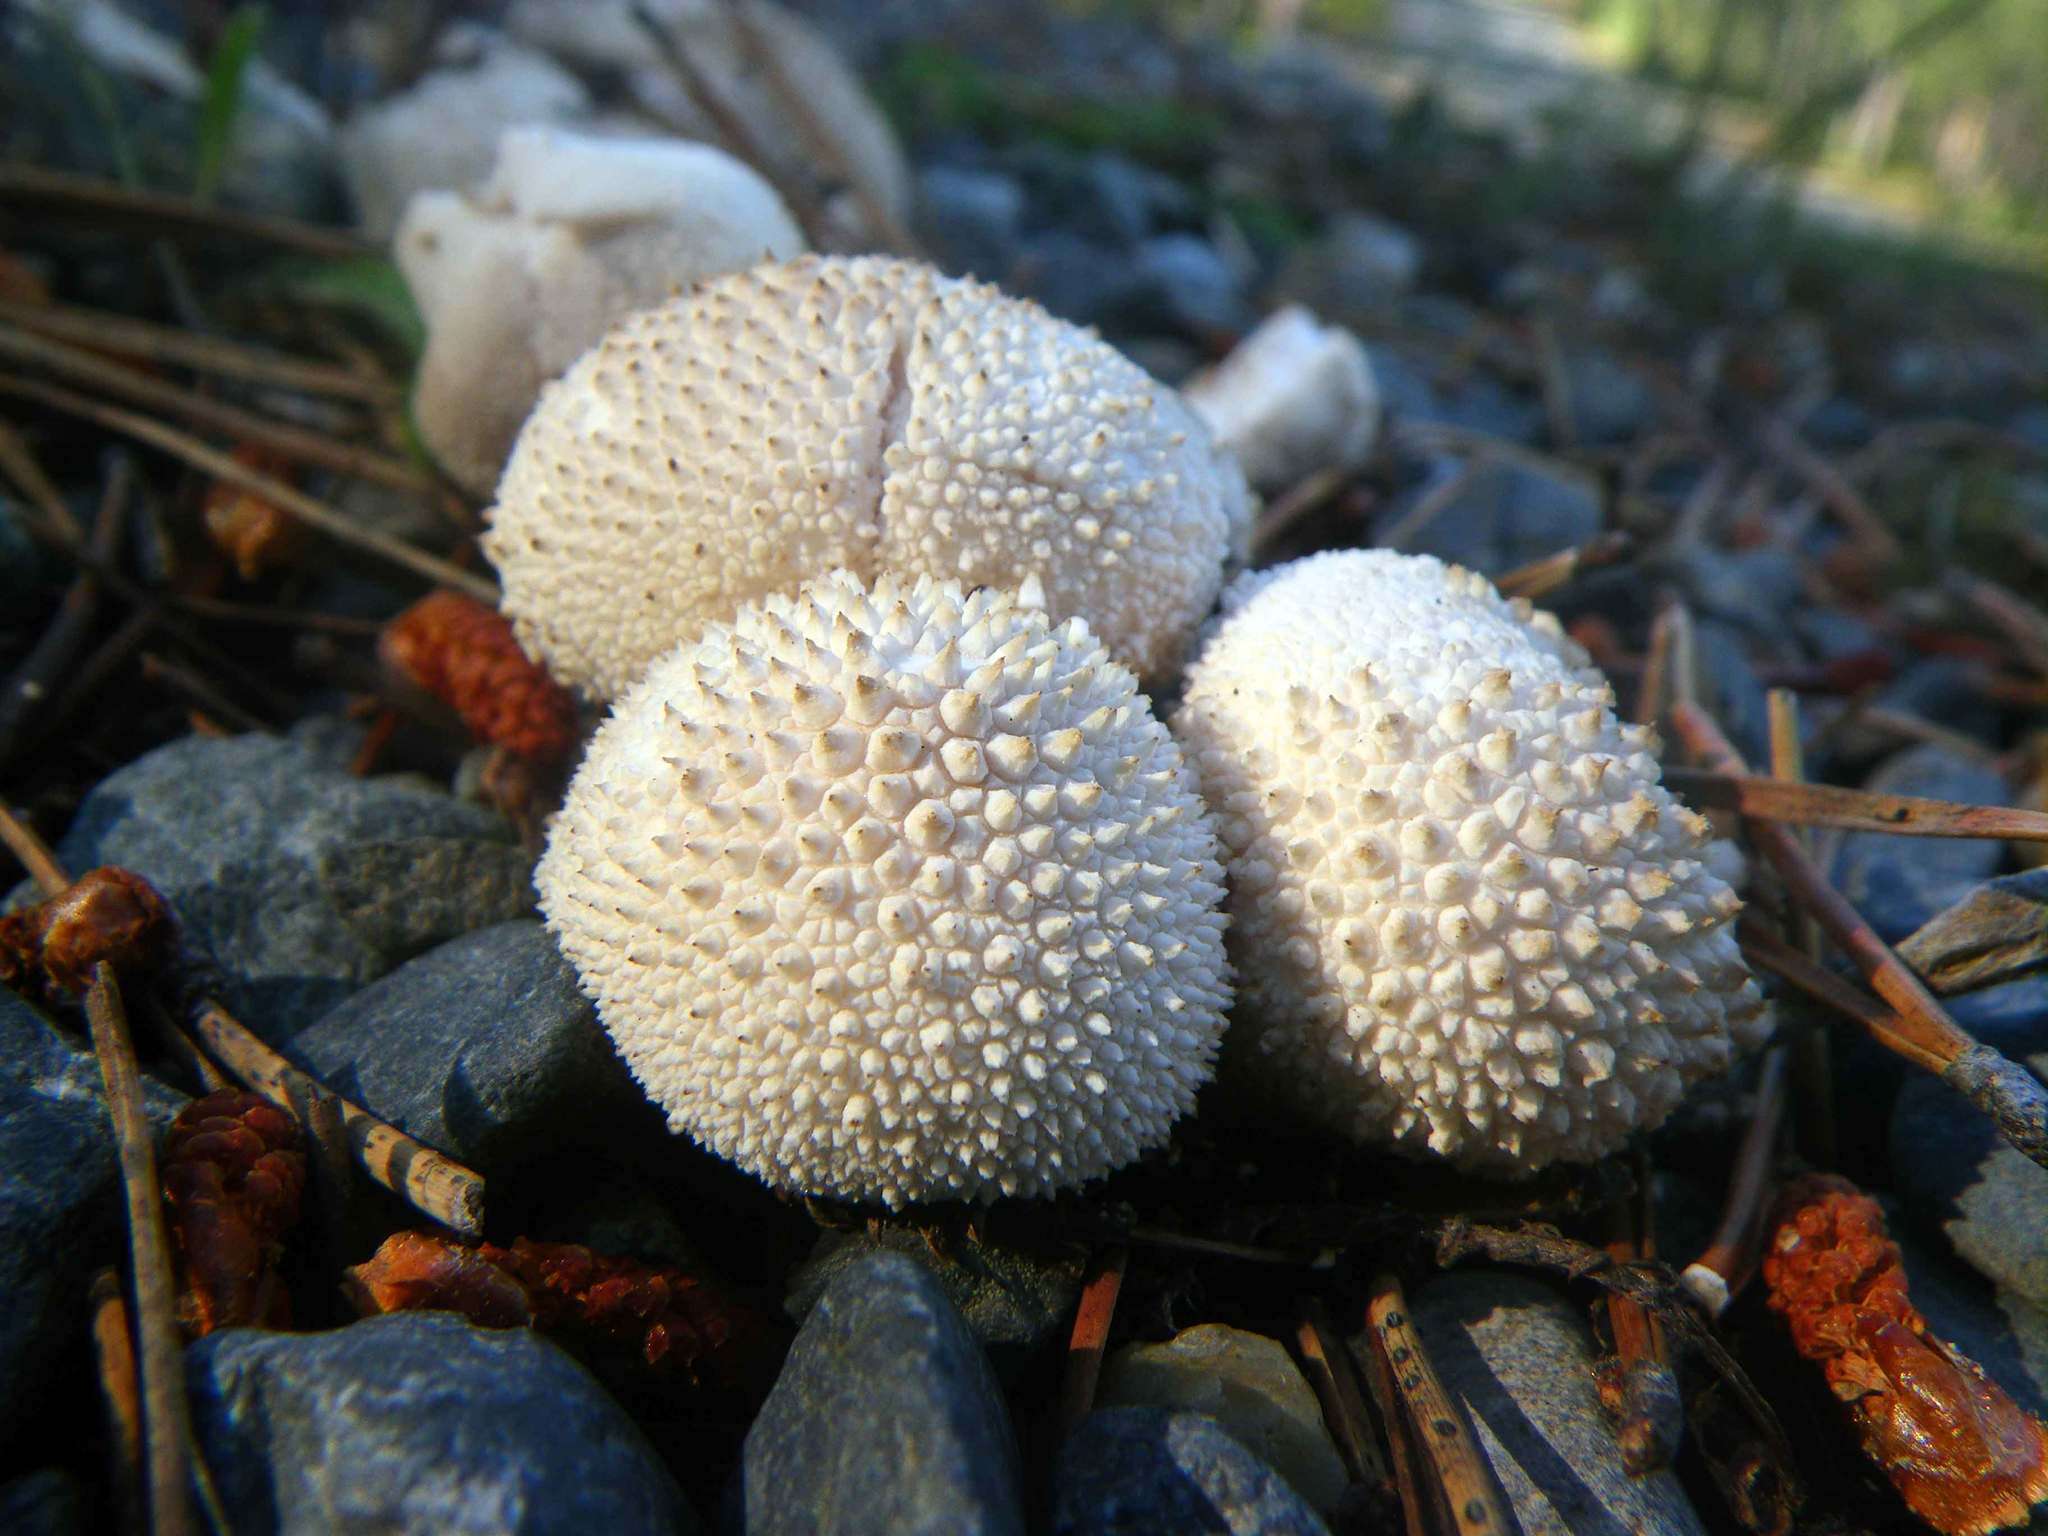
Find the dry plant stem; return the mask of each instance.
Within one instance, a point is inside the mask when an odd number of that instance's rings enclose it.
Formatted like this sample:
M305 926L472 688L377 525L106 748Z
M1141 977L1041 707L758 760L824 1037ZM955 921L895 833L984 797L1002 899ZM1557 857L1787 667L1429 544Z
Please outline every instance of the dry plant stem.
M1095 1253L1081 1294L1066 1356L1055 1426L1055 1445L1064 1443L1092 1407L1106 1345L1127 1266L1129 1252L1122 1244L1112 1244Z
M1298 522L1324 505L1342 489L1349 479L1348 472L1332 467L1325 467L1312 472L1288 488L1260 510L1251 537L1251 553L1255 560L1276 540Z
M1388 1473L1375 1444L1371 1417L1350 1356L1319 1297L1305 1296L1300 1302L1296 1336L1303 1372L1316 1392L1325 1421L1351 1481L1377 1490L1389 1487Z
M209 475L241 487L328 536L411 571L434 583L455 588L492 604L499 596L494 584L439 557L361 525L334 508L270 476L236 462L232 456L152 418L97 402L69 390L16 376L0 375L0 393L27 399L94 423L164 452Z
M1660 1324L1652 1312L1634 1298L1611 1293L1606 1304L1620 1374L1621 1400L1617 1434L1625 1470L1632 1476L1643 1476L1671 1465L1684 1433L1683 1401ZM1607 1251L1618 1260L1631 1261L1656 1256L1649 1197L1651 1173L1647 1157L1639 1151L1634 1159L1637 1185L1633 1198L1613 1211L1613 1233Z
M72 344L151 363L175 366L297 393L382 404L396 403L402 393L386 379L346 365L296 357L216 336L80 306L57 304L39 305L0 298L0 323Z
M0 470L28 499L48 525L46 532L55 538L67 540L76 547L86 542L86 532L21 435L8 423L0 420Z
M1795 1133L1810 1162L1822 1167L1834 1167L1837 1161L1837 1136L1830 1043L1824 1030L1814 1028L1801 1031L1791 1048L1796 1098L1801 1110L1795 1121ZM1772 689L1767 696L1772 774L1776 779L1794 783L1804 782L1804 767L1797 698L1789 689ZM1795 909L1791 919L1798 946L1812 959L1821 954L1821 937L1815 918L1803 909ZM1812 840L1802 834L1801 843L1811 855Z
M1440 1513L1440 1503L1424 1484L1420 1470L1422 1462L1393 1379L1393 1368L1374 1331L1368 1326L1363 1368L1386 1438L1394 1486L1402 1513L1405 1536L1430 1536Z
M1775 1045L1766 1050L1760 1070L1755 1108L1744 1134L1719 1222L1707 1247L1683 1272L1679 1281L1710 1318L1719 1318L1754 1272L1757 1240L1761 1234L1774 1151L1784 1110L1787 1046Z
M1491 1470L1459 1406L1453 1403L1437 1376L1411 1320L1400 1283L1391 1272L1382 1272L1373 1280L1368 1308L1369 1333L1376 1351L1384 1351L1391 1381L1416 1447L1433 1472L1432 1481L1441 1494L1450 1530L1460 1536L1502 1536L1517 1529L1509 1517Z
M435 489L433 477L398 459L311 429L271 419L162 380L79 347L15 327L0 325L0 355L185 421L201 429L271 448L294 460L422 495Z
M355 1160L373 1180L407 1201L417 1211L466 1239L482 1238L485 1181L471 1170L419 1142L346 1099L338 1099L345 1129ZM199 1005L188 1023L196 1041L245 1086L289 1110L312 1080L263 1044L218 1003L208 998Z
M48 696L61 674L68 673L98 614L102 582L89 568L75 577L60 602L56 616L0 692L0 765L11 758L29 717ZM91 550L96 562L103 565L116 561L133 479L132 466L125 455L113 456L93 529Z
M1900 1030L1922 1054L1936 1063L1941 1078L1992 1117L2006 1139L2033 1161L2048 1167L2048 1090L2022 1068L1976 1040L1955 1023L1912 970L1898 958L1824 876L1787 829L1770 821L1749 820L1751 839L1772 863L1791 895L1811 911L1832 942L1853 962L1870 986L1896 1010ZM1745 774L1747 767L1708 715L1683 704L1673 711L1672 724L1689 749L1718 773Z
M1779 463L1804 481L1813 494L1846 526L1878 564L1889 564L1901 556L1899 542L1846 475L1805 443L1788 423L1776 416L1763 425L1762 444Z
M1467 490L1484 466L1484 460L1475 457L1460 464L1458 468L1424 492L1404 514L1385 530L1378 541L1386 549L1403 550Z
M1996 626L2037 674L2048 677L2048 617L2011 590L1987 579L1977 578L1958 578L1952 584L1960 599Z
M202 1093L213 1093L232 1086L231 1081L216 1063L200 1049L188 1034L175 1023L160 1000L152 996L143 1000L153 1038L163 1051L182 1067L190 1079L198 1084Z
M127 1205L139 1340L151 1529L155 1536L182 1536L193 1529L187 1450L191 1435L179 1335L175 1318L175 1290L151 1129L143 1099L140 1078L114 968L102 960L86 997L86 1010L117 1141Z
M1755 966L1774 975L1812 999L1859 1024L1877 1043L1937 1076L1943 1069L1941 1057L1915 1044L1903 1019L1880 999L1829 970L1777 936L1746 919L1739 925L1739 943L1745 958Z
M125 1533L138 1533L143 1529L142 1482L142 1413L132 1334L119 1276L113 1268L104 1268L95 1275L90 1288L91 1324L99 1384L108 1422L111 1467L119 1527Z
M1537 600L1564 586L1583 572L1612 564L1625 557L1633 547L1633 540L1626 532L1615 531L1601 535L1583 545L1569 548L1512 570L1495 580L1495 587L1505 596Z
M175 240L227 239L242 243L266 244L318 259L337 260L381 256L381 249L349 232L282 218L252 214L182 196L146 190L14 162L0 168L0 211L27 215L32 220L44 215L82 220L96 225L121 224L155 238Z
M1695 806L1733 810L1756 820L1910 836L2048 842L2048 813L1864 791L1833 786L1672 766L1664 770L1665 783Z
M691 100L711 123L726 150L768 179L793 214L811 248L826 249L824 212L808 184L785 174L739 114L724 97L718 86L698 67L680 38L643 0L635 0L631 7L634 22L651 38L663 60Z
M204 677L159 655L145 653L141 658L141 670L145 680L167 683L187 696L210 714L238 732L261 733L271 729L268 724L236 703Z
M812 157L849 186L871 234L892 253L913 258L922 255L914 235L890 210L875 187L849 159L839 138L822 122L801 86L790 76L780 52L764 34L748 0L719 0L749 56L768 82L780 107L790 116Z
M310 1078L293 1107L306 1133L309 1155L308 1166L314 1207L320 1212L325 1270L335 1270L348 1261L347 1241L350 1201L353 1185L350 1149L345 1118L338 1095Z

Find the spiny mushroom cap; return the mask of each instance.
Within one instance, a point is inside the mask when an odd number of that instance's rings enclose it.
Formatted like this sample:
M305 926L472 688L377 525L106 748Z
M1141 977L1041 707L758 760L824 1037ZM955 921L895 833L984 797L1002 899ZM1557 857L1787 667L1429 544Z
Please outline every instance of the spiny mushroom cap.
M629 1066L672 1124L775 1187L885 1203L1050 1192L1110 1171L1162 1142L1210 1072L1229 1003L1215 838L1178 749L1135 685L1077 620L1058 625L1006 594L929 580L862 582L838 571L790 596L773 596L662 658L614 708L574 779L536 875L544 911Z
M534 125L504 132L491 178L469 192L426 190L412 199L393 251L430 332L415 394L415 413L422 435L441 463L466 487L486 496L495 487L517 433L546 380L560 374L621 318L708 276L800 253L803 238L774 190L753 170L719 149L675 139L597 136Z
M1174 729L1193 758L1228 852L1233 942L1243 959L1242 1005L1226 1068L1358 1140L1429 1150L1469 1167L1508 1173L1599 1157L1666 1115L1692 1081L1717 1071L1769 1031L1759 994L1740 960L1729 923L1740 901L1706 866L1707 824L1663 789L1646 731L1616 721L1611 690L1550 616L1504 600L1481 577L1430 558L1360 550L1319 556L1241 579L1225 595L1225 616L1194 666Z
M540 399L509 461L485 542L522 642L568 684L615 697L655 658L706 621L728 618L740 604L843 566L870 578L884 571L1010 586L1036 575L1054 616L1082 616L1117 658L1152 676L1172 671L1221 584L1224 557L1250 508L1241 474L1174 394L1094 336L983 284L950 279L923 265L885 258L813 258L726 275L619 325Z

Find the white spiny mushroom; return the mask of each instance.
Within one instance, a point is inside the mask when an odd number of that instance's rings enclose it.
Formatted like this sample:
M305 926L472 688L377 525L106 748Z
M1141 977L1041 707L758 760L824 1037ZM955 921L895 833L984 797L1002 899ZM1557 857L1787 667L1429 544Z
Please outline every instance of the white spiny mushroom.
M1668 1114L1685 1089L1767 1034L1768 1020L1729 927L1739 899L1707 866L1707 824L1663 789L1645 731L1616 721L1611 691L1551 617L1503 600L1481 577L1426 557L1359 551L1323 555L1243 578L1225 594L1225 615L1194 665L1174 727L1194 762L1226 847L1242 1004L1225 1065L1265 1093L1356 1139L1440 1154L1462 1165L1506 1174L1599 1157Z
M675 139L594 137L546 127L523 127L502 135L492 177L471 192L427 191L414 197L399 231L394 252L430 332L415 397L416 418L426 443L460 483L483 496L494 490L509 450L543 383L560 374L621 318L706 277L801 252L803 238L774 190L752 170L718 149Z
M741 611L658 661L602 725L571 787L536 876L545 914L626 1061L674 1126L780 1189L883 1202L1041 1194L1083 1183L1161 1144L1210 1072L1229 999L1215 836L1176 745L1125 671L1076 619L1057 624L1006 594L922 578L873 584L839 572Z
M1172 673L1221 584L1223 563L1250 514L1242 476L1175 394L1094 336L990 287L889 258L810 258L713 279L682 298L630 317L543 394L509 460L485 543L522 642L567 684L614 697L653 659L706 621L729 617L740 604L839 567L1016 587L1035 576L1053 617L1082 616L1115 657L1152 678Z

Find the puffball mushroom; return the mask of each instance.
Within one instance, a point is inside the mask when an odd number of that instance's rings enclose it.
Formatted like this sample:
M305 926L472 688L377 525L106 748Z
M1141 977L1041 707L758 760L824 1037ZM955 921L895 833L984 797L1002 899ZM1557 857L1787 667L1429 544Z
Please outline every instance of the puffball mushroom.
M1292 304L1272 314L1218 365L1184 386L1184 397L1224 447L1235 455L1252 485L1263 492L1281 492L1317 470L1354 470L1369 458L1377 439L1381 410L1377 384L1363 345L1345 328L1322 325L1308 309Z
M1738 954L1730 923L1740 900L1706 865L1707 823L1662 787L1646 730L1616 721L1611 690L1550 616L1502 599L1482 577L1431 558L1359 550L1322 555L1242 578L1225 594L1224 616L1193 667L1174 726L1196 767L1228 853L1233 944L1242 956L1241 1008L1224 1067L1268 1097L1358 1140L1433 1152L1472 1169L1511 1174L1600 1157L1668 1113L1691 1082L1720 1070L1769 1031L1761 999Z
M744 609L658 660L599 729L553 826L536 878L546 917L627 1063L673 1126L780 1189L884 1203L1050 1193L1110 1171L1162 1142L1210 1072L1229 1002L1216 839L1176 745L1123 669L1076 619L1059 625L1007 593L921 578L864 583L843 571Z
M425 442L460 484L488 496L543 383L561 373L622 317L708 276L801 253L804 239L775 191L753 170L716 148L673 139L595 137L546 127L519 127L503 133L491 177L473 192L425 191L412 198L394 252L430 333L415 396L415 415Z
M1055 617L1081 616L1116 658L1153 677L1172 672L1221 585L1224 558L1250 516L1242 475L1175 395L1095 336L991 287L898 259L813 257L724 276L623 322L542 395L509 460L484 542L521 641L564 682L601 697L617 696L652 660L706 621L729 617L740 604L843 566L870 577L886 571L1009 586L1036 577Z

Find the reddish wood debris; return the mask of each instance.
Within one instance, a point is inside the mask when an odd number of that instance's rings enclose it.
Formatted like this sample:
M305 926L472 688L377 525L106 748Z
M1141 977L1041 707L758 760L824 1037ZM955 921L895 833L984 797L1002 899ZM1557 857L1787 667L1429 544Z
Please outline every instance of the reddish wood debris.
M1771 1307L1785 1316L1800 1354L1823 1365L1830 1387L1848 1409L1867 1455L1877 1462L1914 1512L1946 1536L1975 1536L2027 1522L2030 1504L2048 1497L2048 1434L2040 1421L2019 1408L1973 1361L1933 1335L1909 1299L1898 1247L1887 1238L1879 1205L1843 1178L1809 1175L1795 1182L1782 1199L1763 1269Z
M143 879L119 867L100 867L81 876L60 894L0 919L0 982L30 995L78 994L88 988L99 961L110 961L123 972L148 973L167 961L175 944L175 923L162 897Z
M548 762L564 757L576 741L576 714L570 695L519 648L509 622L494 609L464 594L443 590L428 595L396 617L385 629L379 647L387 664L453 710L479 742L502 747L529 760Z
M370 1260L345 1272L344 1288L362 1314L419 1309L452 1309L485 1327L532 1326L599 1339L632 1348L648 1365L694 1373L744 1331L750 1318L688 1272L600 1254L580 1245L533 1242L519 1237L509 1249L486 1243L473 1248L434 1234L402 1231L387 1239Z
M222 480L212 485L202 507L202 521L212 543L233 561L242 580L253 581L266 571L289 560L304 539L303 526L267 500L241 486ZM278 478L290 479L294 463L278 451L247 443L234 449L231 457L241 465Z
M175 1119L166 1137L162 1176L180 1274L179 1323L193 1339L227 1326L281 1326L288 1322L287 1299L275 1276L283 1235L298 1219L306 1169L297 1126L288 1114L255 1093L224 1089L188 1105Z

